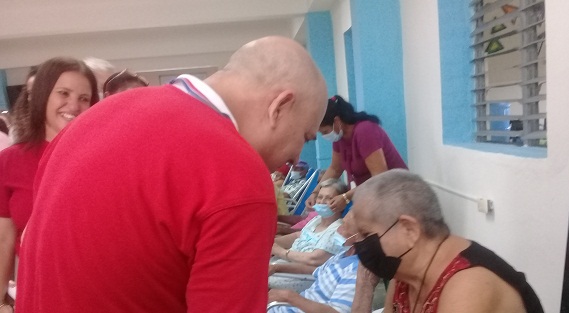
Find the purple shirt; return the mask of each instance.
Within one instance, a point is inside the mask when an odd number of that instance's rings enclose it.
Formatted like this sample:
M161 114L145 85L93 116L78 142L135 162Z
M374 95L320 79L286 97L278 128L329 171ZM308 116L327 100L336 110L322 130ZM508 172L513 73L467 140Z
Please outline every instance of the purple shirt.
M407 169L407 166L384 130L379 125L369 121L362 121L355 124L353 131L352 138L347 139L343 138L338 141L333 143L333 151L341 154L341 164L343 169L347 172L349 182L354 181L358 186L371 177L371 174L365 163L365 159L375 151L382 149L387 165L388 169L400 168Z

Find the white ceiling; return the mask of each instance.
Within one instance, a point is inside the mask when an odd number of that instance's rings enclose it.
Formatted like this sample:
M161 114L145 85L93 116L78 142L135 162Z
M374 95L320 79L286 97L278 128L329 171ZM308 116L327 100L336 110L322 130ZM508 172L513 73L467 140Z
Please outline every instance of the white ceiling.
M140 0L15 0L2 2L0 6L0 68L10 68L23 67L38 63L54 55L70 55L81 57L86 54L112 60L134 58L150 58L198 54L215 54L231 52L250 40L267 35L281 35L304 41L303 25L306 12L330 9L337 0Z

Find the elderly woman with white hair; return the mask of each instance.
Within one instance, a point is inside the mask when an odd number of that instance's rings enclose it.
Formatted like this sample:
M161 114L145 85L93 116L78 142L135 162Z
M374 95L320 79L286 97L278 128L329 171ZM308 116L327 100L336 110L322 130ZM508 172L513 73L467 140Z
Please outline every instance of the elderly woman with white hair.
M391 170L371 178L358 188L352 210L357 231L361 237L354 245L362 265L358 270L353 312L370 312L373 289L381 277L390 282L385 303L384 313L403 312L413 313L460 312L542 313L543 309L537 296L522 273L518 272L493 252L475 242L452 234L444 220L437 197L429 185L418 176L405 170Z
M334 235L339 226L342 224L342 211L335 212L329 206L330 201L336 196L347 191L347 186L337 179L330 179L321 183L322 187L318 193L317 202L314 208L318 215L314 218L299 232L276 238L272 250L273 257L272 262L286 263L289 262L303 264L315 268L323 264L332 256L342 251L343 247L334 240ZM297 281L293 278L290 282L285 278L276 278L271 276L269 279L269 288L288 288L300 290L289 283Z

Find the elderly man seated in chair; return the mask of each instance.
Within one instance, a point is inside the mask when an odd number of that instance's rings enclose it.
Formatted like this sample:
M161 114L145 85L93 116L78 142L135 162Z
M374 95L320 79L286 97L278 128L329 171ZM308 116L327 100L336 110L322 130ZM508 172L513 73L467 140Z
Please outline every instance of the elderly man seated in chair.
M281 272L304 274L312 273L315 279L314 283L307 289L299 294L293 290L283 289L270 289L269 294L269 303L274 301L287 303L287 305L272 307L267 311L273 313L310 312L338 312L342 313L350 312L354 296L357 271L359 261L352 246L357 237L352 222L352 214L348 213L344 219L344 223L340 226L334 236L335 240L346 250L330 258L327 262L315 269L311 266L297 263L279 264L272 264L269 269L269 274Z
M299 196L299 192L304 185L307 179L306 174L308 173L309 167L308 162L300 161L292 167L290 174L290 178L289 182L285 184L282 188L282 190L286 197L290 198L295 199Z

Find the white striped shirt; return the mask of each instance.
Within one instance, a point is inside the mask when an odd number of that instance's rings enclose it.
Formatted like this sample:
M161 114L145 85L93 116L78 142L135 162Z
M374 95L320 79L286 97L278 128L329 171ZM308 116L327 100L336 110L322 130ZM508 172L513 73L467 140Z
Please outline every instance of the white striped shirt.
M340 313L350 313L355 291L355 286L357 273L357 269L359 261L357 255L345 257L343 252L332 257L326 262L315 270L313 274L315 281L310 288L299 294L309 300L328 305L332 307ZM302 312L299 308L292 307L281 306L272 308L269 313L293 313Z

